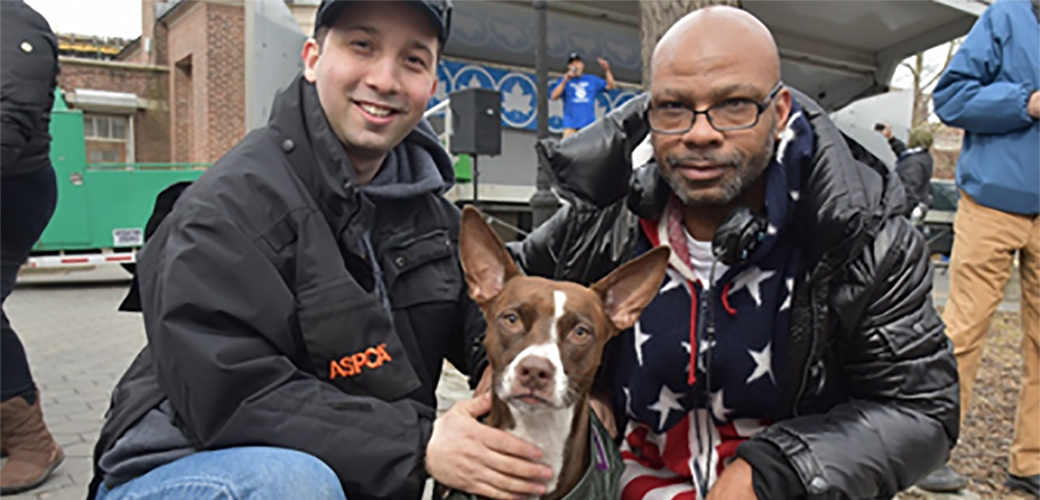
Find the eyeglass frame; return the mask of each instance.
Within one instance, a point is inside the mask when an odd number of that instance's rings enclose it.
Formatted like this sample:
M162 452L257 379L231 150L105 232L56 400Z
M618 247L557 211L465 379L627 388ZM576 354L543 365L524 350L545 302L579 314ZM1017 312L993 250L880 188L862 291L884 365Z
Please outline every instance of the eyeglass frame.
M751 124L734 127L720 128L715 125L709 113L714 109L720 107L723 103L716 104L704 110L699 111L688 107L683 108L693 113L688 127L684 129L667 131L656 130L650 123L649 115L654 108L652 104L646 111L644 117L651 131L655 133L667 135L679 135L688 133L694 126L699 115L703 114L711 127L718 132L727 132L745 130L755 127L759 122L761 115L768 108L770 104L777 96L784 85L780 80L763 101L756 102L746 98L745 100L750 101L756 106L757 110L754 121Z

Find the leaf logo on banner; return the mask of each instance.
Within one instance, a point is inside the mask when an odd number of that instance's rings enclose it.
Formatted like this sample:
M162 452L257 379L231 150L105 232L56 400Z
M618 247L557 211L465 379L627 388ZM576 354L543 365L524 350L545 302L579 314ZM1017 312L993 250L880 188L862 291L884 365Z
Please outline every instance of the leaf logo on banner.
M503 94L503 107L506 112L518 112L524 115L530 114L532 110L532 104L533 96L525 93L519 83L514 82L513 87Z

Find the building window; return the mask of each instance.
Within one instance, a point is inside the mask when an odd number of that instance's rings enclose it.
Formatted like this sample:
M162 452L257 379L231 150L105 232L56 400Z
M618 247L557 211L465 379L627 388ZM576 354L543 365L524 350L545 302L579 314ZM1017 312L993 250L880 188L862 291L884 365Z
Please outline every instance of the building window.
M105 115L86 113L84 115L84 134L86 139L119 140L125 142L128 137L127 133L128 127L128 117L117 115Z
M84 113L84 135L88 163L125 163L133 161L132 154L131 119L130 115L114 115L90 113Z
M88 156L88 163L122 163L122 157L118 151L108 151L90 150Z

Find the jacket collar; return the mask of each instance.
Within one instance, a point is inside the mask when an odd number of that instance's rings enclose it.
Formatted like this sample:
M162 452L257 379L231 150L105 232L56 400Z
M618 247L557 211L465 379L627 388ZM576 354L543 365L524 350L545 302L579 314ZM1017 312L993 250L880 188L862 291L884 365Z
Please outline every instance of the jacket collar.
M892 206L897 204L902 193L892 190L889 174L874 169L855 157L847 142L852 140L843 135L821 106L804 94L792 89L792 95L802 106L816 136L816 145L810 166L803 171L801 196L796 213L796 223L802 232L803 249L812 263L829 256L833 266L839 266L858 254L864 243L878 228ZM862 154L869 154L860 148Z
M353 168L346 156L342 146L329 125L319 101L313 84L306 81L300 73L288 87L276 96L266 131L281 148L290 166L315 201L336 234L340 233L362 208L362 214L371 212L371 203L366 201L354 181Z

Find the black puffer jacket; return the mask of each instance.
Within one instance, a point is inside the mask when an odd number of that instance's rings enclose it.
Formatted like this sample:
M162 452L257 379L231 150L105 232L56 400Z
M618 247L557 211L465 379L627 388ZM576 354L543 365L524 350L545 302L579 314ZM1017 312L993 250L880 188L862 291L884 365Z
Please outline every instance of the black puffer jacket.
M931 302L931 270L923 237L891 209L903 205L900 185L854 159L842 135L817 104L795 92L817 136L812 165L805 165L794 224L803 245L800 278L796 281L786 365L792 369L777 374L786 417L744 445L740 455L756 466L756 491L770 491L768 498L859 499L890 498L945 461L958 436L959 398L955 360L942 323ZM569 204L511 251L528 273L591 284L631 257L638 234L638 218L659 218L670 191L652 163L633 172L629 157L648 132L642 116L647 100L639 97L561 145L549 141L538 148L550 167L557 187ZM784 468L787 484L761 485L759 470ZM824 384L839 384L839 390L821 391Z
M0 176L6 177L25 174L50 165L49 153L51 137L49 133L50 116L59 69L57 40L46 20L21 0L0 0L0 59L3 63L0 67L0 123Z

